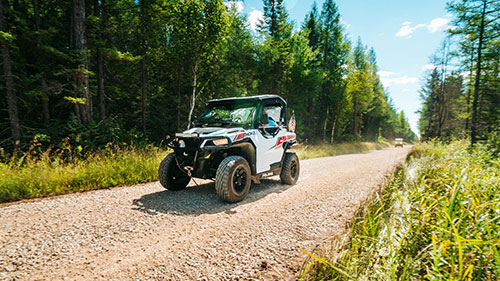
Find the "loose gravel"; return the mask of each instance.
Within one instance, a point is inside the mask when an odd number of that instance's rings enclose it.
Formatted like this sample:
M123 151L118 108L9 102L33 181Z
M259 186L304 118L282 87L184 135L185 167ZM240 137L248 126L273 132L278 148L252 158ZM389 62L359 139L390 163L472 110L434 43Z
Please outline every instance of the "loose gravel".
M301 161L301 174L298 183L293 186L282 185L276 177L253 186L245 200L235 204L222 203L216 196L213 181L198 181L199 186L190 183L190 188L177 192L165 191L158 182L61 196L34 201L0 206L0 280L252 280L295 280L306 257L298 248L311 252L330 236L342 233L359 205L377 187L381 185L397 163L401 163L411 148L406 147Z

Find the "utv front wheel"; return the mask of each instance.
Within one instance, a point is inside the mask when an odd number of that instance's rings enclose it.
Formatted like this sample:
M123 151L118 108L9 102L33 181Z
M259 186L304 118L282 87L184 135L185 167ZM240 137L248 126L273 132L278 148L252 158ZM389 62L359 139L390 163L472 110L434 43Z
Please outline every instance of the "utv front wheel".
M189 176L184 173L178 166L176 162L175 155L173 152L164 157L160 164L158 172L159 181L163 187L171 191L176 191L184 189L186 187L190 180Z
M281 182L288 185L294 185L297 181L299 176L300 170L299 160L296 154L295 153L287 152L284 159L282 169L280 175Z
M251 173L249 165L245 158L238 156L229 156L222 161L219 165L216 173L215 186L217 195L223 200L227 202L237 202L242 200L248 194L251 183Z

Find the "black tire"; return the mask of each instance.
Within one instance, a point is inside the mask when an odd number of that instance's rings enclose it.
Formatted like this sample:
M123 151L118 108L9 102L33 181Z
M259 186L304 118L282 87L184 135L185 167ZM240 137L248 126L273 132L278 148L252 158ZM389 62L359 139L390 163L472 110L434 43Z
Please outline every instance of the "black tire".
M229 202L237 202L243 200L248 193L251 185L251 172L250 167L246 159L240 156L227 156L219 165L216 173L215 186L217 195L224 201Z
M280 175L281 182L284 184L290 185L294 185L297 181L299 177L300 171L300 167L299 160L296 154L291 152L286 152L284 160L283 159L283 164Z
M172 191L176 191L184 189L188 184L190 180L190 177L182 171L181 171L176 162L175 157L175 153L171 153L164 157L160 164L158 171L158 177L160 182L162 186L168 190Z

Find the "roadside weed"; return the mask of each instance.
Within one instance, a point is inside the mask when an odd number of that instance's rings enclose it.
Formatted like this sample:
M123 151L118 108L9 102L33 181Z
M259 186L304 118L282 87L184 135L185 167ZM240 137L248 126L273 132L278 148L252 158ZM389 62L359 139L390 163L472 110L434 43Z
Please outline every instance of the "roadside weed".
M152 146L142 148L132 147L121 148L117 146L110 145L105 149L81 157L68 155L68 151L62 150L55 153L48 151L37 153L30 151L20 157L12 157L6 161L0 163L0 202L8 202L23 199L40 197L110 187L119 185L132 184L153 181L157 178L157 168L163 156L167 154L165 150Z
M57 150L42 150L39 141L35 139L27 152L19 155L5 155L0 149L0 203L32 198L105 188L122 185L142 183L157 180L157 170L161 160L169 151L152 145L141 147L133 145L121 146L110 144L104 149L93 152L87 152L80 146L73 147L66 142ZM300 148L298 152L302 159L358 152L386 147L388 145L377 143L345 143L332 145L313 145Z
M341 251L332 254L328 261L332 266L324 262L316 262L305 276L310 280L498 280L500 276L500 162L482 146L471 149L468 143L456 141L449 144L428 143L417 146L405 167L397 172L382 192L376 194L362 207L352 223L351 230L345 237L347 242Z

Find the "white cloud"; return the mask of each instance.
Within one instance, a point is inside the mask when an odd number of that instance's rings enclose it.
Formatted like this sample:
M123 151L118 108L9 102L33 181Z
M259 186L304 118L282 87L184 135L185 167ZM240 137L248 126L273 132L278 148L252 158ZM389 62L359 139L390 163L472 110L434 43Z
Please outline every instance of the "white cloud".
M387 77L396 75L397 73L389 71L384 71L382 70L377 72L380 77Z
M427 29L432 33L445 29L447 27L449 20L445 18L436 18L432 20L431 21L427 26Z
M256 30L257 26L264 18L264 13L261 11L254 9L253 9L249 14L247 22L251 30Z
M411 38L413 33L417 30L422 28L426 28L428 31L432 33L444 30L448 28L450 28L450 26L448 26L449 21L450 20L446 18L442 18L438 17L433 19L427 24L423 23L424 24L418 24L412 27L412 23L408 21L403 22L401 27L399 31L394 36L401 37Z
M414 77L410 77L406 75L404 76L392 78L381 78L381 80L384 86L387 87L394 84L401 84L401 85L405 84L409 84L418 83L418 78Z
M410 25L411 25L411 22L404 22L402 26L399 31L395 35L398 37L410 37L414 30Z
M228 9L234 7L238 13L241 13L243 11L244 7L243 2L241 1L227 1L229 2L224 2L224 3Z

